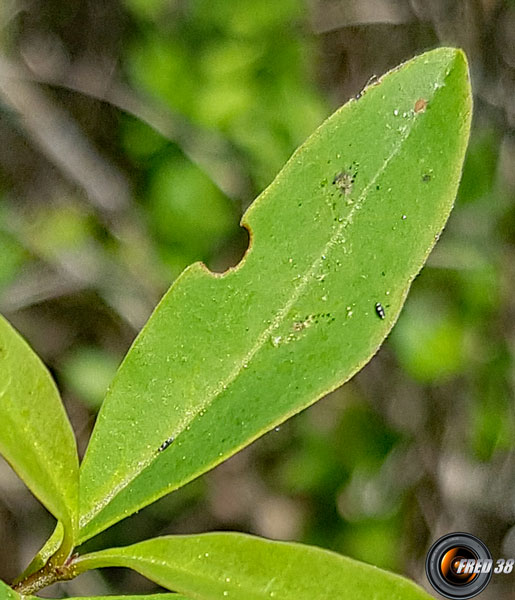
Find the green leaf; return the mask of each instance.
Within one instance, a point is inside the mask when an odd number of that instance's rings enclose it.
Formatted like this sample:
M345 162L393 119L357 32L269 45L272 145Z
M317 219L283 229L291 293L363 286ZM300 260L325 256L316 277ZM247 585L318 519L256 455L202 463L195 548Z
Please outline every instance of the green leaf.
M181 275L161 301L124 360L105 398L81 471L81 542L199 475L348 380L371 358L395 323L414 277L420 270L448 218L455 197L470 128L471 100L466 59L461 51L444 48L423 55L394 70L331 116L292 157L277 177L249 209L241 221L251 234L251 245L240 265L219 276L211 273L201 264L194 264ZM376 302L386 310L384 320L376 313Z
M21 597L10 587L7 584L0 580L0 600L20 600Z
M78 500L78 459L74 435L55 385L47 369L25 341L4 318L0 316L0 413L2 425L0 429L0 452L41 502L64 525L67 535L72 538L77 528Z
M57 551L61 547L64 537L64 531L62 523L58 522L52 534L22 573L14 580L15 584L19 583L42 568Z
M94 568L114 566L131 568L160 585L198 600L219 600L223 598L238 600L258 600L275 598L283 600L305 600L337 598L352 600L430 600L430 596L411 581L399 576L322 549L299 544L272 541L236 533L215 533L195 536L173 536L154 539L123 548L106 550L84 556L78 560L77 567L79 572Z

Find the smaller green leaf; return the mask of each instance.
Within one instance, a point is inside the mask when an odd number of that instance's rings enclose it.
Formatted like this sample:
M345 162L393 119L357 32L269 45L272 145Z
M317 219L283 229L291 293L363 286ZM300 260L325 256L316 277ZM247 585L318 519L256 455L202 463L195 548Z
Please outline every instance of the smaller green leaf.
M58 522L51 536L26 568L13 582L15 584L19 583L45 566L45 565L61 546L64 538L64 531L62 523Z
M272 541L236 533L216 533L194 536L173 536L154 539L123 548L105 550L78 558L77 565L79 573L94 568L115 566L131 568L162 586L185 594L195 600L219 600L223 598L242 600L260 600L274 598L285 600L343 599L351 600L430 600L430 596L414 583L402 577L322 549L298 544Z
M0 417L2 425L0 429L0 452L43 505L64 525L66 538L72 539L76 530L78 506L78 459L74 435L55 385L47 369L25 341L5 319L0 316Z

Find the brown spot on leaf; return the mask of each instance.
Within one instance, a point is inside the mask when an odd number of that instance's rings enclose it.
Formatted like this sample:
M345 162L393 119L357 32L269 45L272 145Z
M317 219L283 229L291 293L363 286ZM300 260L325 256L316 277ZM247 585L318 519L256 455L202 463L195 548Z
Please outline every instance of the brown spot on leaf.
M414 108L414 112L418 114L419 113L424 112L427 106L427 102L425 99L421 98L416 101Z

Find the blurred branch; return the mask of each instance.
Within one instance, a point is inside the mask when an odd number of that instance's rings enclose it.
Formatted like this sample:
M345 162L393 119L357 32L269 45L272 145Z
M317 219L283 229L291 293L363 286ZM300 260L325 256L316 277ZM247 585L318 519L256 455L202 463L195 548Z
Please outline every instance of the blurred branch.
M44 44L38 44L36 50L24 51L23 57L30 71L24 74L26 80L70 90L109 104L131 115L144 122L165 138L177 144L191 161L202 169L225 195L233 199L239 199L249 191L248 179L238 164L239 160L235 149L224 138L213 131L208 131L196 126L184 117L174 113L167 107L161 105L155 99L143 98L135 91L113 77L113 68L100 68L92 61L82 60L80 65L63 66L62 62L54 61L48 56L40 54Z
M126 323L135 331L139 331L149 317L161 294L163 283L155 273L156 267L150 250L145 247L144 232L134 228L124 213L117 220L113 234L126 244L136 246L144 251L145 273L141 273L141 266L128 259L123 251L112 254L93 238L74 251L64 251L49 255L41 251L31 234L30 225L19 213L12 211L4 215L2 229L14 236L30 255L40 261L37 266L26 268L11 285L0 291L0 308L2 312L12 313L36 304L87 290L95 290L108 306Z
M360 25L381 24L388 24L395 25L417 20L408 4L402 0L375 0L368 2L343 2L339 0L322 0L318 5L314 16L313 25L315 33L326 33L340 28Z
M36 257L42 261L44 266L40 263L32 268L25 268L24 272L9 286L2 290L0 296L0 308L3 313L13 313L37 304L69 295L77 294L85 290L95 290L105 302L133 331L139 331L146 321L158 300L159 294L158 290L149 289L142 284L141 278L134 277L129 265L123 264L117 257L113 258L98 245L91 245L75 254L61 254L51 259L39 255L27 237L17 230L17 239Z
M144 224L131 200L129 186L123 174L111 163L97 152L69 114L53 103L37 85L30 81L30 74L20 65L16 65L0 55L0 100L16 114L26 133L48 158L72 181L84 190L92 205L106 217L117 217L107 219L106 226L117 241L128 246L141 248L152 265L153 251L148 245ZM87 287L97 288L105 299L127 323L137 330L143 325L159 297L163 283L155 268L145 268L126 258L126 253L122 252L115 261L105 256L97 256L98 250L89 253L89 258L83 252L80 257L63 256L51 261L52 268L57 269L57 274L42 282L30 276L20 286L5 291L2 300L2 308L9 311ZM25 244L33 254L34 250L26 239ZM121 295L116 291L121 288L126 290L126 294ZM86 263L91 267L87 273L84 269ZM20 239L20 230L16 235Z
M4 57L0 57L0 97L5 104L18 115L21 124L34 143L73 181L84 190L93 204L104 211L116 212L129 203L129 186L123 175L95 150L87 138L83 135L75 121L63 110L51 102L45 94L25 77L22 70Z
M0 308L3 313L13 313L39 303L66 295L77 293L86 287L78 280L73 280L65 278L60 274L41 267L41 265L38 265L33 268L26 269L24 273L17 278L15 282L6 289L2 291L0 298Z

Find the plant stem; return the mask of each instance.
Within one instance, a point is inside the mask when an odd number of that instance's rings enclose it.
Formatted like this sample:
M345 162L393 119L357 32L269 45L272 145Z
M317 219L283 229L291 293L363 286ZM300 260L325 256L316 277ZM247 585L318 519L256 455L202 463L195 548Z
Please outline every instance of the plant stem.
M31 595L44 588L58 581L63 581L72 579L78 575L77 571L73 563L74 556L71 555L67 541L63 539L63 543L59 549L42 568L27 577L12 587L15 591L22 595Z

